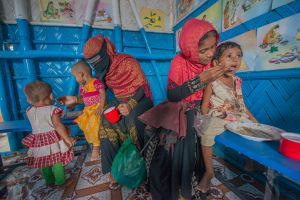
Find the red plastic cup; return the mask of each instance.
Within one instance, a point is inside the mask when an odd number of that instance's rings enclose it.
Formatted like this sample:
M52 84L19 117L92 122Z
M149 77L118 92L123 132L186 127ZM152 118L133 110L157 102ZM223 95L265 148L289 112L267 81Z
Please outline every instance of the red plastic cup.
M113 124L114 123L118 122L119 121L121 116L117 108L115 107L111 107L107 109L104 112L105 117L107 118L109 122Z
M291 159L300 160L300 134L292 133L283 133L281 134L280 145L280 152Z

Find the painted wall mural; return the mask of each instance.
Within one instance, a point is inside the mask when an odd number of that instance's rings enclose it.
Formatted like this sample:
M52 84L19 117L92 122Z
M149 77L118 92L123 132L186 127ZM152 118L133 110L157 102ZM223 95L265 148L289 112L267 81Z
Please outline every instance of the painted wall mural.
M300 13L292 16L270 24L258 29L257 49L257 57L256 70L287 69L285 68L300 67Z
M241 66L240 71L249 71L254 70L256 62L256 30L252 30L245 33L236 37L232 38L229 40L227 41L232 41L237 43L241 46L243 53L243 58Z
M68 23L76 23L75 13L74 4L73 0L61 0L57 1L49 0L40 0L40 18L42 22L49 22Z
M112 26L113 23L112 18L112 2L109 0L102 0L100 1L99 1L97 6L94 23L93 25L98 26Z
M184 18L189 12L203 4L206 0L176 0L175 4L176 12L176 20L177 22Z
M194 0L176 0L176 19L177 21L181 20L184 16L186 16L187 13L192 10L194 2Z
M42 24L55 23L59 26L70 25L77 25L81 26L84 22L85 12L88 4L88 0L26 0L30 6L28 10L30 17L29 21L38 24ZM144 28L148 31L165 32L172 32L175 18L175 0L136 0L135 2L139 13L144 12L143 8L152 9L154 13L158 13L159 17L153 15L149 14L143 14L148 16L149 18L145 20L144 25L148 26ZM112 0L100 0L95 8L95 17L92 26L107 28L113 28L113 24ZM121 0L120 5L121 10L120 12L122 24L122 29L135 31L139 29L128 0ZM14 4L12 0L0 0L0 19L5 23L14 23L16 19ZM195 2L199 2L201 0L195 0Z
M274 9L281 6L289 3L295 0L273 0L272 5L272 9Z
M201 19L211 22L218 31L219 32L223 31L222 30L222 17L221 13L222 9L222 3L221 1L217 1L217 2L205 11L196 18Z
M165 20L166 14L160 9L153 9L145 7L143 7L140 12L141 19L144 26L146 30L153 31L165 31Z
M266 13L271 10L272 0L223 0L223 17L222 30L225 31L230 29L240 24L249 20L265 13Z

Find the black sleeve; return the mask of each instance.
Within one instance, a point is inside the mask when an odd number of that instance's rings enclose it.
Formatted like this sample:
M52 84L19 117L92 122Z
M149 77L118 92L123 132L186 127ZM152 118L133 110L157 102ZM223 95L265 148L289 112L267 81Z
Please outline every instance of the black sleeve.
M140 100L141 102L141 100L145 95L144 89L141 87L140 86L132 98L128 101L127 102L127 103L130 107L132 111L137 105Z
M141 87L139 87L135 94L134 93L133 99L138 102L142 99L145 95L144 89Z
M168 89L167 92L167 96L168 100L175 102L177 102L191 95L197 91L204 88L207 85L203 83L201 83L199 76L196 76L196 77L186 82L180 86L175 86L173 85L172 89Z

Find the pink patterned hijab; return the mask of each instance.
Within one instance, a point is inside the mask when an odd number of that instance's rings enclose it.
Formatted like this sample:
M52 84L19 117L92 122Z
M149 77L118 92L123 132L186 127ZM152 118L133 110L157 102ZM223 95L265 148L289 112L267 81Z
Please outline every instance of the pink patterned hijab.
M206 33L214 30L217 33L213 25L206 21L197 19L189 19L184 25L181 31L179 39L179 46L182 52L175 57L171 63L168 82L168 88L172 89L174 84L179 86L186 82L186 81L190 80L205 70L211 67L211 64L204 65L200 63L198 45L200 40ZM195 100L201 100L203 95L203 90L199 90L185 99L186 102L191 102ZM218 43L219 38L218 33L216 37Z

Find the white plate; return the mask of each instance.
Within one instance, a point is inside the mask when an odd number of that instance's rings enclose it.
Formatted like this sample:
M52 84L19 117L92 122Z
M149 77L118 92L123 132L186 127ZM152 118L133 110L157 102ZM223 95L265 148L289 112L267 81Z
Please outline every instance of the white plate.
M225 127L232 132L233 132L241 136L250 140L257 141L264 141L279 140L280 138L280 134L286 131L283 130L272 126L271 126L263 124L247 122L230 122L232 123L228 123Z

